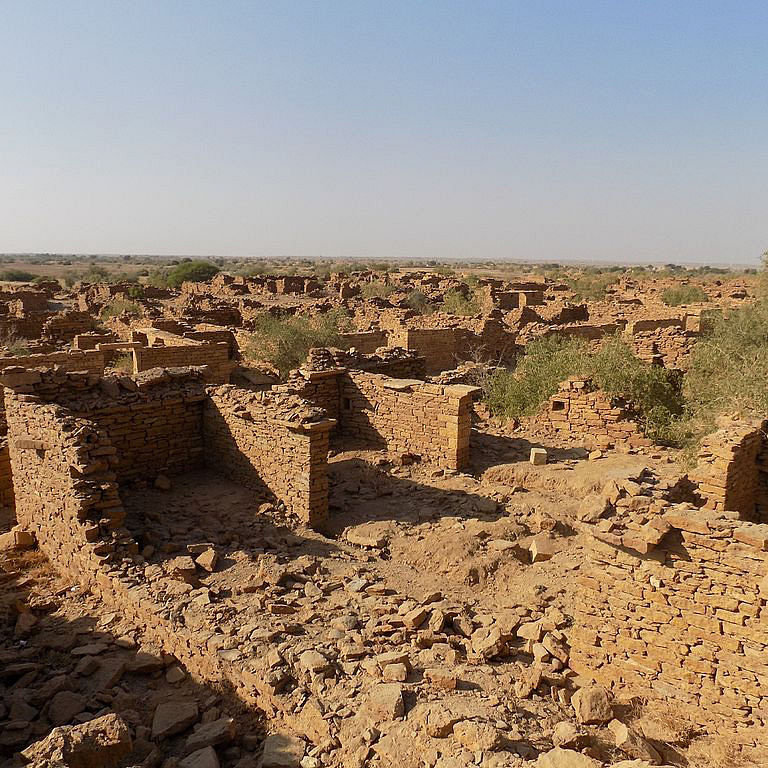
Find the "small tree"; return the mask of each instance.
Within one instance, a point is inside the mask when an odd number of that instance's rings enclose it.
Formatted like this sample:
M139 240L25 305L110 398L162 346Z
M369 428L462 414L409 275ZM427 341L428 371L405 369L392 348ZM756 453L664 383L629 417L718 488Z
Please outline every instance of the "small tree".
M279 318L267 313L261 315L256 319L254 331L246 348L246 354L250 359L267 361L277 368L283 378L292 370L301 365L306 359L309 350L314 347L340 346L341 340L341 332L349 326L349 317L338 309L315 317L293 316Z
M198 260L196 261L183 261L169 271L165 276L165 283L167 287L174 289L178 289L183 282L204 282L209 280L215 276L221 270L217 265L206 261Z

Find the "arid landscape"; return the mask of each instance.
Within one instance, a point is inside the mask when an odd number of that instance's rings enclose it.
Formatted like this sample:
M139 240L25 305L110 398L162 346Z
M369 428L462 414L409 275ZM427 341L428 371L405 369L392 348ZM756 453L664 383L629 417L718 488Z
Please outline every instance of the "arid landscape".
M768 313L763 270L537 264L61 257L6 257L0 305L2 411L0 461L0 763L10 767L135 768L642 768L652 765L705 768L768 765L768 454L766 376Z

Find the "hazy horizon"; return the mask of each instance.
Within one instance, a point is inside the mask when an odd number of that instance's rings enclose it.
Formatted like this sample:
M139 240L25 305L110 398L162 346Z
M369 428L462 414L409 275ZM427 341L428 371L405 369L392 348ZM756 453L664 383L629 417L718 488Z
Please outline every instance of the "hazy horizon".
M237 258L408 259L755 265L768 246L768 102L766 98L768 5L751 0L722 4L710 2L438 2L266 2L62 3L12 0L3 4L0 147L0 252L11 253L121 254Z

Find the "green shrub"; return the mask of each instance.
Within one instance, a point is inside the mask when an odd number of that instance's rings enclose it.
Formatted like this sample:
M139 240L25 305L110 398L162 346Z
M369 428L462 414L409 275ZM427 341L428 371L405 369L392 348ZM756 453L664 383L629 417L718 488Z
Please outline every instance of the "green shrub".
M246 348L246 355L253 360L265 360L277 368L282 377L305 362L309 349L316 347L340 346L341 340L340 334L349 327L349 317L338 309L315 317L291 316L279 318L267 313L261 315L257 318L254 331Z
M141 284L137 283L130 286L128 290L128 294L131 298L136 299L143 299L145 296L144 288Z
M159 287L167 287L173 289L178 289L182 283L187 281L194 282L204 282L209 280L215 276L221 270L218 266L209 262L201 260L190 261L181 262L166 273L156 272L151 278L153 283Z
M12 333L5 333L0 340L0 344L7 350L5 354L13 356L25 356L31 354L31 352L28 347L28 341L18 337Z
M595 385L610 395L622 397L633 403L646 434L653 439L671 443L675 436L674 427L683 410L682 398L673 375L664 368L643 363L618 336L608 340L598 351L592 352L586 343L577 339L564 339L555 336L540 339L529 344L515 371L498 371L491 375L485 385L485 399L492 413L507 418L522 418L534 416L557 391L560 383L571 376L591 377Z
M397 289L395 286L387 284L380 280L376 280L363 285L361 292L364 299L380 298L384 298L394 293Z
M130 300L120 298L116 298L105 305L100 312L100 319L105 320L120 316L124 314L135 317L140 316L142 311L140 305Z
M661 298L664 304L668 306L676 306L707 302L709 298L705 291L699 285L680 285L680 286L668 288L662 292Z
M10 282L31 282L37 277L35 274L22 270L16 269L11 269L0 272L0 280Z
M430 309L430 303L428 297L422 292L418 290L412 290L408 295L404 303L411 309L421 314L427 314Z
M481 310L477 297L474 293L470 293L469 297L465 297L459 290L453 290L447 293L440 307L441 311L454 315L471 316L478 314Z
M492 414L508 418L520 418L534 416L547 400L556 393L560 382L586 368L588 348L584 342L552 336L540 339L527 345L525 354L520 360L515 371L499 370L490 376L485 387L485 398Z
M768 413L768 300L760 300L753 305L742 308L714 320L714 328L693 348L690 364L685 379L684 389L692 432L702 434L714 427L718 416L728 414L765 417Z
M578 302L585 301L597 301L604 298L608 288L615 283L617 279L615 273L598 273L584 272L578 276L566 278L566 282L574 293L574 300Z
M118 355L112 362L111 367L115 370L121 371L129 375L133 373L133 355L129 353Z

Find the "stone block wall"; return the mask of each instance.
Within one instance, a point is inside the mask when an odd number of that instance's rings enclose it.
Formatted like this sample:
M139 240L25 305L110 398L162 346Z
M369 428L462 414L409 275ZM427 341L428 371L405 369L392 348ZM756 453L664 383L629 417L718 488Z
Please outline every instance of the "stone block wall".
M340 378L340 431L342 435L376 447L383 447L391 451L416 454L445 468L459 469L469 464L470 446L472 399L478 388L460 385L445 386L413 380L401 380L366 372L350 371Z
M703 498L705 509L737 511L743 519L761 521L768 519L768 420L761 423L735 422L702 439L695 469L689 475L689 479L698 485L698 494Z
M108 434L117 451L115 471L120 482L141 478L152 479L161 473L171 474L187 471L203 464L202 412L205 395L201 388L196 392L171 391L131 402L118 403L88 412L89 417Z
M86 420L109 440L111 470L118 482L140 478L152 480L160 473L186 471L202 464L202 403L206 396L201 371L151 371L137 377L135 381L125 376L101 377L88 373L45 370L24 371L20 368L6 368L2 375L2 382L18 389L19 396L34 395L39 402L54 404L72 417ZM13 469L13 441L19 434L8 413L8 431ZM14 469L14 487L18 493L19 487Z
M341 334L342 342L341 346L345 349L353 348L363 354L372 354L379 348L388 345L388 333L384 330L372 330Z
M69 342L78 334L90 332L96 324L94 318L90 313L71 310L51 316L44 324L42 330L42 337L57 342Z
M36 354L20 356L12 356L0 357L0 369L11 366L22 367L26 369L41 368L50 368L57 366L68 371L85 371L99 375L103 374L105 365L105 357L103 352L89 349L84 351L78 350L63 351L46 354Z
M327 463L329 433L336 423L326 417L325 412L294 395L268 392L253 392L225 385L212 388L204 410L205 449L208 465L225 476L270 498L282 500L290 510L311 526L320 527L326 521L328 510L328 486Z
M638 536L621 538L596 531L588 539L586 552L588 559L574 579L575 623L570 631L571 651L570 665L575 671L626 693L669 701L702 723L720 718L743 725L765 725L768 721L768 592L765 579L768 526L738 521L736 513L718 515L680 504L651 520L656 546L648 546L648 537L640 536L642 553L631 546Z
M90 420L76 417L67 409L30 393L39 381L40 373L22 372L4 376L4 397L9 431L8 442L15 493L16 515L19 525L35 534L41 550L52 560L59 563L75 576L98 567L109 547L102 538L119 529L124 516L114 469L116 450L106 435ZM10 387L16 387L29 392L18 392Z
M571 378L561 383L557 393L551 397L544 412L540 418L539 424L562 435L582 439L595 446L606 446L612 443L626 443L633 446L649 444L649 440L644 437L638 424L634 420L635 416L627 403L619 398L611 397L601 390L596 389L589 379Z
M0 532L7 530L16 522L15 511L15 503L10 455L7 436L3 435L0 439Z
M209 366L208 381L213 384L228 383L232 368L232 364L229 357L229 349L227 343L205 344L188 344L173 346L144 347L133 350L133 356L134 374L159 367Z
M465 338L467 334L460 329L452 328L398 328L389 332L389 345L398 346L415 351L426 359L427 372L432 373L454 368L457 362L461 358L462 350L466 348Z
M72 344L72 348L78 350L91 350L96 349L99 344L116 342L118 340L114 333L103 333L91 332L89 333L79 334L73 338Z

